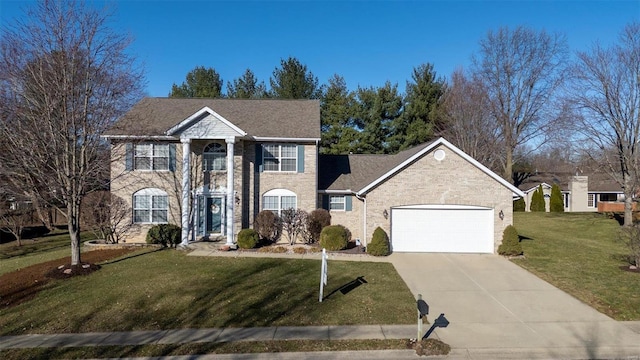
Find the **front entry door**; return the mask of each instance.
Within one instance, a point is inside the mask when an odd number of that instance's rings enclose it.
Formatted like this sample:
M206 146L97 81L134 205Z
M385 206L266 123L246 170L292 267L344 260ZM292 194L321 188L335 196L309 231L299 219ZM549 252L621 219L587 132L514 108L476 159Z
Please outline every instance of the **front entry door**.
M222 217L223 210L222 207L222 198L218 197L207 197L206 200L206 212L207 216L206 227L206 233L211 234L221 233Z

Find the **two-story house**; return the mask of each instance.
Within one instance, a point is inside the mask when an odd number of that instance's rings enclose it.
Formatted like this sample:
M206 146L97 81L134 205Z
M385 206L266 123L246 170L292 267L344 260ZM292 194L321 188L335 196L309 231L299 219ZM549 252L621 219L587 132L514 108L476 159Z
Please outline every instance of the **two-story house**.
M234 100L145 98L131 109L105 136L112 143L111 188L112 194L121 197L131 206L133 226L127 241L132 242L143 241L147 231L153 224L167 222L182 225L182 243L205 237L224 237L230 245L239 230L251 225L256 214L263 209L278 211L289 208L299 208L310 211L316 208L318 148L320 137L319 101L301 100Z
M320 102L313 100L252 100L145 98L124 115L105 136L112 144L111 193L125 200L132 212L126 242L143 242L149 228L156 223L171 223L182 226L182 244L205 238L220 239L231 245L240 229L252 227L255 216L262 210L271 210L278 213L285 209L298 208L309 211L322 207L330 211L333 223L345 225L365 246L376 227L382 227L390 236L394 251L447 252L494 252L501 241L503 229L512 222L512 196L525 196L522 192L442 138L393 155L353 155L327 156L319 155L320 127Z

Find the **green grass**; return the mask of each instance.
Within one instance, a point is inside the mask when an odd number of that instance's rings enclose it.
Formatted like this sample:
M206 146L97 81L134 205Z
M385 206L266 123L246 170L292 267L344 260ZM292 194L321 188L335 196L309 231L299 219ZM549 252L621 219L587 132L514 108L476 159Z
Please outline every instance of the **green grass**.
M103 265L102 269L86 277L78 277L54 283L32 300L11 308L0 310L0 335L35 333L49 333L144 330L187 328L372 324L412 324L415 316L415 302L412 295L391 264L381 263L329 261L328 280L324 295L331 295L322 302L318 302L320 261L314 260L292 260L257 258L189 257L182 251L165 250L146 253ZM363 275L367 282L345 294L335 290Z
M621 270L620 266L629 265L627 258L628 252L624 244L618 239L620 227L616 221L599 214L589 213L519 213L514 213L514 223L520 235L526 238L521 241L525 258L512 260L517 264L603 313L617 320L640 320L640 274Z
M62 258L71 255L70 238L66 231L60 231L48 235L31 240L23 240L23 245L18 247L15 241L3 244L0 244L0 275L25 267L47 261ZM83 241L93 239L93 235L89 233L82 233L81 238Z

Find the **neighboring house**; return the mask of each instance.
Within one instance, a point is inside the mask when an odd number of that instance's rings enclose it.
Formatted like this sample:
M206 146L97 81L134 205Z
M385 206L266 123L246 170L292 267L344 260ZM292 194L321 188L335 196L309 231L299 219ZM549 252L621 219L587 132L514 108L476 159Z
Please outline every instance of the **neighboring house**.
M131 227L127 242L142 242L152 224L171 223L182 225L182 244L205 238L219 238L231 245L240 229L252 227L255 216L262 210L281 211L292 207L310 211L320 207L329 208L333 224L343 224L351 230L353 237L368 243L375 228L380 226L390 234L394 251L494 252L501 240L503 229L512 222L512 197L525 194L445 140L440 139L394 155L361 155L327 156L317 154L320 135L320 102L312 100L252 100L144 98L104 136L112 143L111 193L122 198L131 206Z
M525 193L525 206L526 211L530 211L530 204L534 192L542 185L546 206L546 210L549 211L549 203L552 185L557 184L560 188L563 195L564 207L564 212L581 212L614 211L608 209L623 209L624 195L622 190L617 183L604 174L595 173L586 175L580 175L565 173L537 173L527 179L527 181L518 187Z

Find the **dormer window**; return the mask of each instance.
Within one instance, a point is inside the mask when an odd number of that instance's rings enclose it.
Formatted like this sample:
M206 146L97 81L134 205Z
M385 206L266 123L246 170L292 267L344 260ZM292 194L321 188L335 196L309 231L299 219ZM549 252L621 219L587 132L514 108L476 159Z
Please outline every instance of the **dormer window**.
M203 171L222 171L226 170L226 150L225 146L219 143L211 143L204 148L203 155Z

